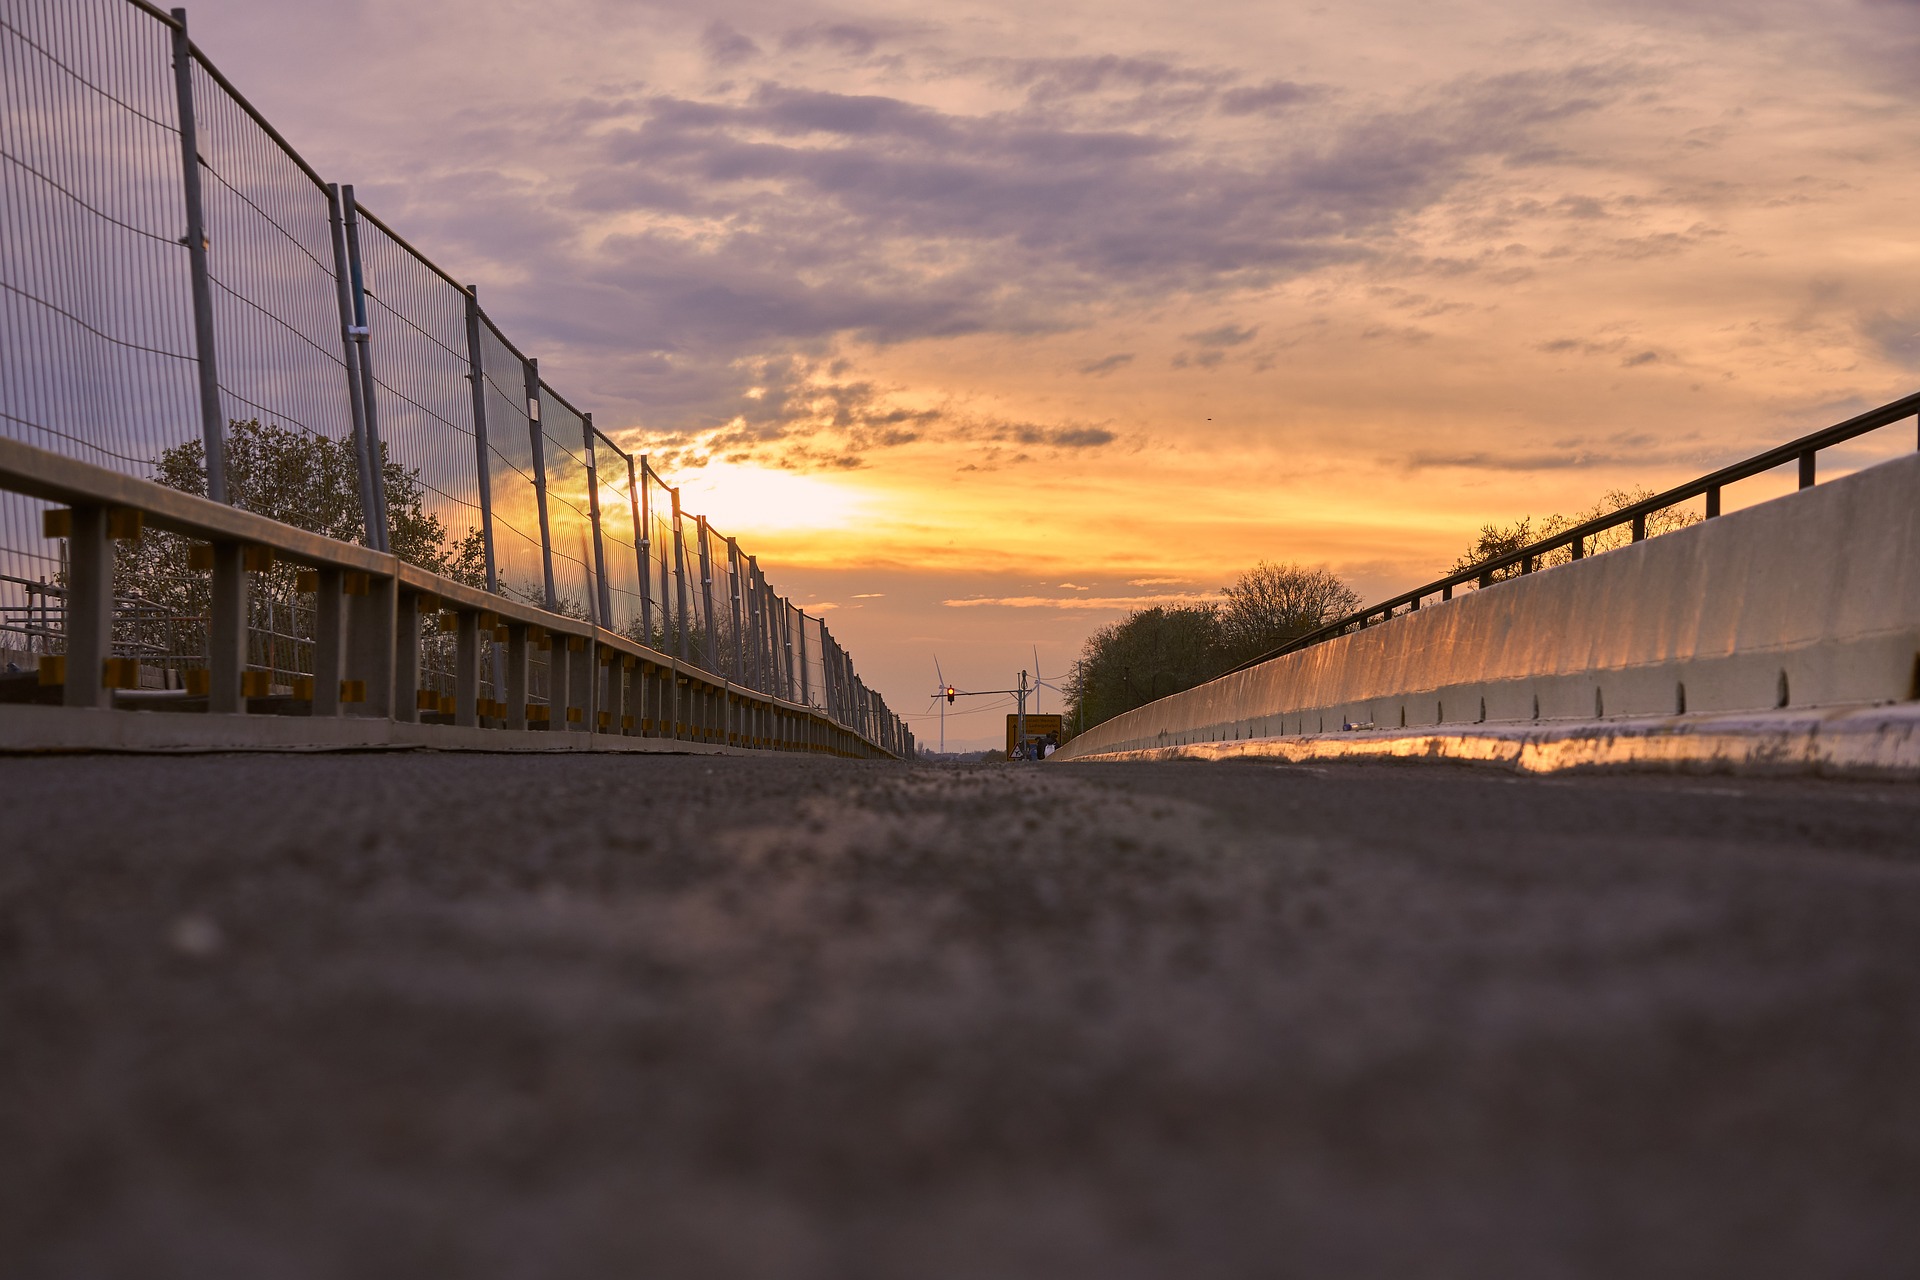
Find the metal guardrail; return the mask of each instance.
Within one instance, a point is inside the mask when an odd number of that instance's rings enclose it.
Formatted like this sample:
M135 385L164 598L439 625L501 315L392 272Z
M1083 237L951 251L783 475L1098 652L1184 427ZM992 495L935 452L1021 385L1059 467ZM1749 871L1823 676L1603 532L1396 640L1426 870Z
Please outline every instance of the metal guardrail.
M1230 675L1392 618L1396 612L1417 610L1428 597L1450 600L1456 587L1471 585L1479 589L1495 585L1494 575L1517 566L1522 574L1530 574L1550 552L1569 550L1574 561L1585 557L1589 540L1609 530L1630 525L1634 542L1645 540L1647 517L1697 498L1704 498L1706 519L1721 515L1721 491L1727 486L1796 462L1800 490L1816 484L1818 452L1920 414L1920 391L1833 425L1793 440L1601 516L1351 613L1221 673ZM1916 428L1916 447L1920 449L1920 427Z
M0 15L0 438L142 480L153 478L410 563L435 579L485 591L502 617L529 604L544 618L565 616L699 673L702 682L811 708L862 738L910 755L912 735L859 674L826 625L773 592L753 555L683 506L645 458L625 451L551 384L462 284L312 167L188 38L185 10L164 12L143 0L4 0ZM44 537L42 501L0 490L0 616L24 610L35 595L37 642L49 640L45 606L72 573L71 549ZM255 575L237 604L251 638L244 665L274 686L314 680L316 611L290 601L284 575ZM482 642L481 698L506 701L510 642ZM422 678L450 698L456 675L452 641L427 637ZM536 707L557 675L535 657L530 682ZM293 461L305 469L296 480L260 474ZM336 550L313 551L313 563L344 564ZM123 581L120 599L143 594Z
M138 660L112 653L114 544L157 530L196 539L212 589L205 668L196 668L173 708L225 713L271 710L326 717L357 716L511 731L574 731L858 757L896 756L898 746L834 721L819 709L740 686L592 623L487 592L366 547L330 539L237 508L0 438L0 489L51 502L48 525L67 545L63 654L41 656L38 681L69 707L112 708L118 691L134 689ZM314 598L313 674L280 699L247 664L245 596L249 577L284 562L303 567L301 590ZM455 636L454 691L443 696L422 684L422 638L445 631ZM549 703L529 697L530 656L538 649L550 653ZM482 693L483 648L498 641L503 698Z

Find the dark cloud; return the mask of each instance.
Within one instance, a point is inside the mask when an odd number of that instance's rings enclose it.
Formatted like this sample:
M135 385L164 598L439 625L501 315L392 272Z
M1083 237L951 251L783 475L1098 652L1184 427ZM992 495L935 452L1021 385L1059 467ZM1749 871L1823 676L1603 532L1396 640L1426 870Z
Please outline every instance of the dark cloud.
M1252 340L1258 333L1258 327L1245 328L1229 323L1213 329L1182 335L1186 340L1205 347L1225 348L1244 344Z
M1080 366L1078 371L1083 375L1096 376L1104 376L1133 362L1135 358L1134 353L1115 353Z
M1860 323L1860 331L1885 359L1909 369L1920 369L1920 309L1911 309L1903 312L1877 312L1863 318Z
M851 57L866 57L872 54L881 40L880 33L870 27L849 23L815 23L808 26L791 30L782 37L782 47L791 50L825 45Z
M732 66L758 56L762 51L753 40L723 20L716 19L705 28L701 37L701 48L710 62L721 67Z
M1326 92L1318 87L1277 80L1262 85L1230 89L1220 95L1219 108L1224 115L1236 116L1259 114L1276 114L1289 108L1324 96Z

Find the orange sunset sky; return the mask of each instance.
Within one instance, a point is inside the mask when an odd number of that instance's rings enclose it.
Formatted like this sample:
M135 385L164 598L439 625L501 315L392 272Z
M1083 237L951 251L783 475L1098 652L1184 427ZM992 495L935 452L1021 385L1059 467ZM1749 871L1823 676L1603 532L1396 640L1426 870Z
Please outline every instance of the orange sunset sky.
M1146 602L1204 596L1261 558L1331 565L1372 598L1435 576L1486 521L1586 507L1611 487L1668 484L1915 389L1920 360L1920 5L1904 2L1338 4L646 4L588 0L527 4L203 0L190 9L194 38L306 156L463 281L559 389L683 488L684 503L756 553L774 586L827 619L864 674L929 744L935 657L962 688L1007 688L1021 666L1062 674L1088 631ZM997 741L1001 708L981 698L947 721L950 749ZM1911 424L1821 465L1855 465L1913 443ZM1757 482L1728 506L1781 491Z

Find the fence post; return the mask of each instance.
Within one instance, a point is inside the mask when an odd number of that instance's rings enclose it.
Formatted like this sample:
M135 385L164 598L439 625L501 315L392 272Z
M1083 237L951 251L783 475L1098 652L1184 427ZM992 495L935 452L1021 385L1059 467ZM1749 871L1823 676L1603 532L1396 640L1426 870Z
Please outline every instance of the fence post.
M739 553L736 539L730 536L726 539L728 560L730 606L732 625L732 683L739 685L745 683L744 661L745 619L743 611L743 592Z
M354 317L350 272L341 205L341 187L330 183L327 187L330 226L336 278L336 296L342 332L343 358L347 379L354 447L357 466L365 545L379 551L379 511L374 495L376 473L368 443L360 361L361 350Z
M705 669L716 674L713 670L717 662L712 596L711 561L708 530L704 514L696 517L701 597L703 612L703 660L700 665Z
M811 706L811 698L810 675L807 663L807 620L803 610L796 610L799 621L799 675L800 703Z
M369 546L383 552L391 551L384 485L384 453L378 428L376 386L370 358L370 331L358 234L358 224L353 188L349 183L341 192L354 313L353 335L359 347L360 391L364 406L365 444L372 503L373 520L369 527Z
M524 385L529 423L531 453L535 474L535 487L543 560L545 607L552 612L558 612L553 565L544 461L544 443L540 415L540 381L536 359L528 358L523 363Z
M216 360L207 235L205 222L192 83L192 49L187 30L187 10L178 7L170 11L173 21L172 50L183 161L183 189L187 227L182 242L188 249L201 418L208 496L215 501L229 504L224 455L225 421L221 407Z
M686 564L679 490L675 488L670 490L672 506L672 524L674 543L674 561L678 657L683 661L690 661L686 618L688 606L688 597L685 578Z
M598 446L591 413L586 413L582 415L583 427L583 446L588 467L589 493L589 513L593 537L594 566L597 585L598 625L607 629L612 630L611 594L607 579L598 482Z
M476 463L486 588L491 593L499 593L494 540L485 388L477 286L469 285L464 299L469 361L469 378L472 394L472 417L476 449Z
M647 522L647 459L641 459L638 467L634 466L634 454L626 456L626 500L634 509L634 558L639 561L639 633L644 636L647 649L653 649L653 529Z

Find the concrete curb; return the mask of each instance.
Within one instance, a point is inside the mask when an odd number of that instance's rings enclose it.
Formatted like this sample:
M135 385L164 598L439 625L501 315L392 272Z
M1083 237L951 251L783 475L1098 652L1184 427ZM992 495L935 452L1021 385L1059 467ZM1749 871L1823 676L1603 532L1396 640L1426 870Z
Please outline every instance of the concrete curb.
M335 751L416 750L550 753L605 752L660 754L765 754L759 751L705 743L593 733L512 730L396 722L374 717L295 717L264 715L179 714L37 705L0 705L0 755L88 752L125 753L202 753L244 751L315 752Z
M1192 744L1091 754L1072 761L1221 760L1279 760L1289 762L1368 759L1438 760L1493 766L1526 773L1620 770L1880 778L1920 778L1920 704L1904 703L1858 708L1581 721L1529 726L1478 726L1452 731L1363 731Z

